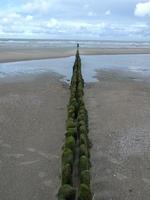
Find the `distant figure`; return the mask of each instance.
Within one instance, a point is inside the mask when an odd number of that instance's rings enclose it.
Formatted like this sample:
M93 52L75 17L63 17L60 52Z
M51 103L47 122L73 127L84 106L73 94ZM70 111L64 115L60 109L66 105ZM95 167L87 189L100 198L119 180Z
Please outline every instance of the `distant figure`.
M77 43L77 49L79 49L79 43Z

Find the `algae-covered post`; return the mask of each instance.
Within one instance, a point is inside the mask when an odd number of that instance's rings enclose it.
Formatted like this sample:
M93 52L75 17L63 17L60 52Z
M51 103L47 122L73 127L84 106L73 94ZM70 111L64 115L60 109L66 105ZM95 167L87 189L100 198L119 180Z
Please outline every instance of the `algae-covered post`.
M68 114L66 122L66 126L65 143L63 147L62 158L62 163L61 186L58 193L58 200L91 200L92 198L90 183L90 147L88 135L88 113L86 109L83 97L84 95L84 81L82 76L81 67L81 59L79 53L79 44L77 44L77 49L75 62L73 68L73 73L70 86L70 96L69 103L67 107L67 112Z

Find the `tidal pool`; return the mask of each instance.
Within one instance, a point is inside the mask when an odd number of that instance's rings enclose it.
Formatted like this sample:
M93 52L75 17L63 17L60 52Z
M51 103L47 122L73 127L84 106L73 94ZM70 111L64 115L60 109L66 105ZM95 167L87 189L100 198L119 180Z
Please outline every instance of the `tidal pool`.
M137 77L146 77L150 75L150 55L146 54L138 54L134 55L97 55L85 56L81 56L82 62L82 70L85 82L92 82L97 81L96 77L96 71L101 69L102 70L120 70L126 73L131 73L133 76L133 74ZM53 59L46 59L40 60L24 61L4 63L0 63L0 79L3 80L6 78L8 79L15 76L20 77L23 75L49 73L50 73L54 72L63 76L65 81L70 80L72 73L72 68L74 61L74 56L70 57Z

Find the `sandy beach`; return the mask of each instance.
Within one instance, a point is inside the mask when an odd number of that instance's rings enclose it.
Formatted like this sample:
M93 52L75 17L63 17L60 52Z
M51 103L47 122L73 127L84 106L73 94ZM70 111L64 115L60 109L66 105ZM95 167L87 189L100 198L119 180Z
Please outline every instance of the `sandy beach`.
M0 178L0 197L4 200L49 200L47 199L56 200L60 179L60 164L61 148L63 143L65 132L66 108L69 96L69 88L67 83L60 81L63 77L48 73L41 75L29 75L22 77L18 76L10 79L5 78L0 80L0 127L1 131L0 138L0 167L1 171ZM92 189L94 196L94 200L106 200L110 199L121 200L149 200L150 192L150 172L149 174L150 159L149 155L150 149L150 125L149 121L150 117L150 82L135 76L130 73L126 74L119 70L108 69L99 71L96 76L98 81L93 83L87 83L85 89L85 99L89 114L90 132L90 136L93 146L91 150L92 172ZM13 57L11 53L3 57L3 62L15 59L25 59L20 50L16 50ZM100 54L110 53L114 54L126 52L131 53L141 53L145 51L150 52L146 49L133 51L125 49L121 51L117 50L112 50L108 53L99 51ZM52 56L57 55L55 51L51 51L46 54L44 49L42 55L34 52L38 59L45 58L41 56ZM75 50L62 51L61 48L57 56L62 56L74 55ZM29 52L26 51L26 59L35 59L32 52L28 58ZM91 49L84 51L81 48L81 54L92 54ZM92 53L95 54L95 49Z
M131 73L128 77L117 71L100 71L97 75L99 82L88 84L85 93L87 107L88 107L90 123L90 136L93 146L91 150L92 154L91 156L92 164L92 185L94 196L94 200L106 199L125 200L149 200L150 194L150 159L149 155L150 149L150 125L149 121L150 117L150 84L144 80L136 81L131 78Z
M59 77L51 75L43 75L35 77L29 78L27 80L23 79L19 81L8 83L0 83L0 131L0 167L1 171L0 176L0 199L5 200L44 200L57 200L56 196L58 188L60 182L59 177L61 149L65 132L66 108L68 97L68 87L66 84L59 81Z
M0 47L0 63L9 62L19 61L30 60L42 59L53 58L58 58L65 57L74 56L76 51L76 48L65 47L55 48L38 48L26 47L22 48L16 47L9 47L9 49L6 45L6 47ZM80 54L83 55L111 55L130 54L150 54L150 48L82 48L81 46L80 50Z

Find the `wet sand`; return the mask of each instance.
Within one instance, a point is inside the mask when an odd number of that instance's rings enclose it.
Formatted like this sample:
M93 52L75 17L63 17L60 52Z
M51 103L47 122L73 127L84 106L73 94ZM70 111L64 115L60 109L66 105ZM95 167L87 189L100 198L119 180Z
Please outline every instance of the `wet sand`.
M60 77L49 75L40 75L42 76L31 77L26 80L24 79L6 83L0 82L0 158L0 199L5 200L50 200L57 200L56 194L60 183L59 177L61 149L65 132L66 107L68 100L68 87L66 84L59 81Z
M150 83L144 80L139 81L132 79L131 74L130 76L126 76L120 72L114 71L103 71L98 72L97 77L100 82L88 84L85 93L85 98L89 114L90 136L93 146L91 150L92 172L92 185L94 196L93 200L149 200L150 194L150 115Z
M40 48L26 47L22 48L16 47L0 47L0 63L18 61L31 60L35 60L52 58L56 58L65 57L74 56L76 51L76 48L65 47L55 48ZM82 48L81 46L80 50L80 54L83 55L111 55L130 54L150 54L150 48Z
M47 199L56 200L56 195L59 184L59 176L61 149L65 132L66 108L69 96L68 84L58 81L63 77L48 75L30 76L10 80L0 81L0 165L0 198L3 200L49 200ZM94 196L93 200L149 200L150 192L150 131L150 83L146 80L140 80L131 74L124 74L120 71L115 71L106 69L107 71L101 70L97 75L98 82L86 85L85 94L85 99L89 114L90 130L90 135L93 145L91 150L92 172L92 185Z

